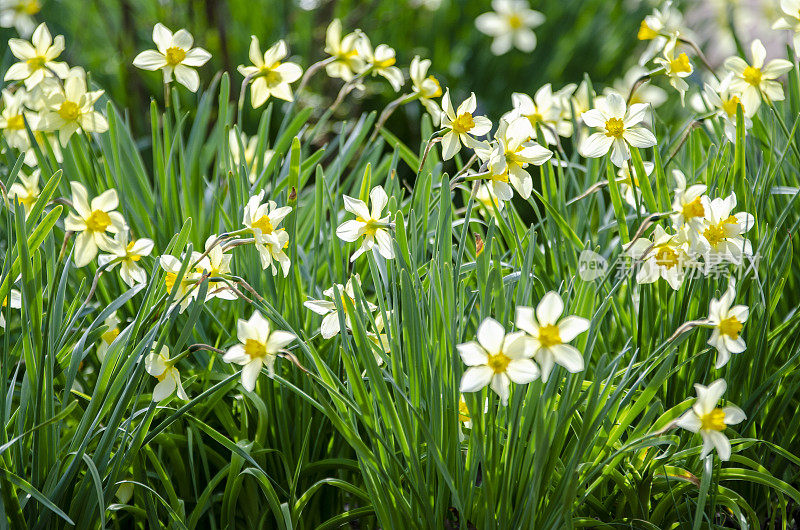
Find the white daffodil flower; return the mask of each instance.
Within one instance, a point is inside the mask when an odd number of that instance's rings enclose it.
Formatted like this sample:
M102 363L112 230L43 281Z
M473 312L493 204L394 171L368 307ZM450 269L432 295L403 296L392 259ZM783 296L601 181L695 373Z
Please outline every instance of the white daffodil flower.
M118 205L118 198L115 190L111 189L94 198L89 202L87 189L79 182L71 182L73 212L70 212L65 221L66 230L76 233L74 253L75 267L83 267L94 259L99 249L109 252L114 248L114 242L108 234L116 234L127 228L124 218L116 209Z
M5 314L7 306L13 309L21 309L22 299L21 292L15 289L11 289L8 296L4 299L0 305L0 329L5 329L6 325Z
M541 369L542 380L546 382L555 364L559 364L572 373L584 370L584 360L580 351L573 346L567 344L580 334L589 329L590 320L574 315L560 319L564 309L564 304L558 293L550 291L542 298L535 311L532 307L517 306L515 323L518 328L526 332L530 337L532 355Z
M491 129L492 125L490 120L484 116L473 116L477 106L475 94L473 93L455 109L452 104L450 96L449 89L447 89L442 99L443 112L440 126L448 130L442 137L443 153L443 159L448 160L454 157L459 151L462 145L473 149L481 144L475 137L486 135Z
M619 168L617 174L620 178L618 182L620 193L623 198L628 205L635 209L636 207L636 190L640 185L634 169L634 174L632 175L630 170L630 166L626 164ZM643 161L643 167L647 176L651 175L655 167L654 163L647 161ZM640 212L646 212L640 190L639 193Z
M741 305L732 305L736 296L735 281L732 277L727 290L720 299L713 298L709 305L709 315L707 321L707 325L712 328L712 334L707 343L717 349L717 356L715 364L716 369L722 368L729 360L731 354L737 354L746 350L746 344L740 335L743 325L747 321L749 314L749 306Z
M253 34L249 51L249 57L254 66L239 65L238 70L243 76L251 79L251 103L254 109L264 104L270 96L287 101L293 101L293 96L290 84L298 80L302 75L302 69L297 64L289 62L282 62L288 52L284 41L280 40L270 48L262 55L258 38Z
M196 283L199 275L189 268L181 279L175 292L170 311L179 305L179 313L183 312L196 297L197 299L198 291ZM165 272L165 284L167 295L171 294L178 280L178 276L182 267L184 256L180 259L171 255L162 255L159 259L159 263L161 267Z
M170 360L169 350L167 346L163 346L158 355L154 351L145 358L145 368L148 374L154 377L159 381L153 391L152 400L156 402L162 401L168 398L175 392L180 400L190 400L182 385L179 371Z
M682 14L671 6L672 2L668 1L661 9L656 9L649 15L645 17L641 23L637 36L638 40L645 41L649 41L648 47L640 58L639 64L643 66L661 52L670 39L675 37L678 33L686 33L686 29L683 26Z
M651 239L641 237L636 240L625 249L626 253L637 262L641 262L636 275L636 281L641 284L654 283L660 276L675 290L679 289L684 279L686 269L690 264L689 251L689 244L681 231L674 234L669 234L658 224Z
M258 140L257 136L248 137L243 133L237 136L236 131L232 129L229 132L229 145L234 164L238 166L243 164L247 167L248 173L248 179L250 184L254 184L261 169L259 165L261 161L257 154ZM263 164L266 166L274 155L274 151L270 149L266 149L263 155Z
M26 119L31 128L35 127L34 115L26 109L25 102L29 95L21 88L19 88L14 92L7 89L2 91L2 99L4 106L0 115L0 128L6 141L10 147L24 151L30 147L30 142L25 125Z
M800 0L781 0L780 5L782 13L772 26L772 29L781 30L790 30L794 32L793 39L794 49L800 54Z
M611 162L619 168L631 157L628 145L639 148L646 148L654 146L657 142L653 133L638 124L644 119L647 108L647 104L633 104L628 108L623 97L616 93L610 93L603 100L596 103L596 108L582 114L582 119L587 126L604 129L604 131L595 133L589 136L579 147L582 156L589 158L596 158L604 156L611 149Z
M719 82L713 79L705 84L701 100L705 102L706 107L722 120L725 135L732 144L736 141L737 110L740 105L744 116L745 134L752 126L751 116L757 111L757 107L750 109L746 108L740 98L740 93L734 91L730 88L734 78L734 73L730 73Z
M343 222L337 227L336 234L341 240L348 242L354 242L363 236L363 242L350 258L351 263L368 250L375 250L386 259L394 259L394 250L391 236L389 232L390 222L390 215L382 216L382 212L388 202L388 197L382 186L375 186L370 193L371 210L361 199L344 196L345 210L356 215L356 219Z
M277 274L277 269L273 261L277 262L280 266L284 276L287 276L291 264L290 259L284 250L288 245L289 237L286 231L278 226L282 221L292 210L291 206L278 207L274 201L262 202L266 191L262 190L259 194L251 197L244 209L243 224L253 232L255 245L260 257L263 270L270 268L273 275Z
M92 91L87 91L85 78L80 74L70 74L64 84L64 91L57 90L50 93L46 98L46 108L41 117L41 127L48 131L57 131L61 145L66 146L69 139L75 132L100 133L107 131L109 126L105 117L99 112L94 110L94 104L103 94L104 90Z
M332 61L326 65L326 71L328 75L333 78L339 78L346 82L352 80L356 74L362 72L364 68L364 61L359 55L356 46L358 41L362 35L359 30L342 37L342 27L340 19L334 19L327 28L326 33L326 44L323 51L331 56Z
M774 59L765 64L766 50L762 42L756 38L751 44L751 54L752 64L748 64L745 60L737 56L729 57L725 62L725 67L735 75L730 84L731 90L740 93L744 108L751 117L761 105L762 96L769 101L780 101L784 99L784 94L782 86L776 79L793 68L792 62L784 59Z
M25 175L22 171L18 175L19 182L12 183L8 191L8 197L19 201L23 207L27 218L40 193L39 183L40 175L40 169L34 169L30 175Z
M684 104L685 94L689 87L685 79L693 73L693 66L685 52L681 52L676 56L677 39L673 38L668 42L664 48L663 57L656 58L655 62L663 67L665 73L669 78L670 84L679 92L682 106Z
M205 274L210 278L227 275L231 273L231 265L232 255L224 253L221 243L213 246L218 237L215 233L207 238L205 245L206 255L197 251L193 252L192 263L195 263L195 272L199 275ZM220 281L209 281L208 289L206 299L219 298L225 300L235 300L237 297L236 293L224 282Z
M512 100L513 110L507 113L502 117L510 122L519 117L527 118L528 127L528 134L534 141L537 137L537 129L541 130L546 144L553 145L558 142L557 136L568 137L572 135L572 123L569 118L564 119L562 105L564 101L563 97L553 93L551 84L548 83L537 90L533 98L524 93L512 93Z
M691 408L676 421L674 425L695 433L700 433L703 440L701 458L705 458L715 448L722 462L729 460L731 453L731 447L729 439L723 433L727 426L739 424L746 419L746 415L740 408L733 405L718 408L717 404L727 388L726 382L722 379L718 379L707 387L699 384L695 384L697 398Z
M443 92L439 83L433 75L427 75L432 61L427 59L421 60L419 56L415 56L412 60L410 66L410 77L412 84L412 91L417 95L420 102L431 116L434 126L438 126L441 120L442 111L440 107L433 99L442 96Z
M278 353L286 346L296 339L295 335L289 332L278 330L272 330L270 324L258 311L254 312L249 320L239 319L237 323L237 334L239 343L229 348L222 358L224 362L237 364L242 366L241 383L246 390L253 392L258 375L264 365L267 369L269 377L274 377L274 364Z
M529 123L527 118L517 117L510 123L502 118L495 136L496 141L493 150L477 148L476 152L480 158L488 163L488 168L491 174L490 181L494 195L501 200L506 201L510 200L513 195L512 186L523 199L529 198L533 188L533 180L529 172L525 168L530 164L540 166L552 157L552 152L530 139L529 132Z
M34 30L36 26L34 16L40 12L41 8L41 4L39 0L0 0L0 27L9 28L14 27L23 38L28 38Z
M687 224L691 233L698 233L703 225L705 214L705 208L703 202L707 190L707 186L703 184L697 184L687 187L685 175L679 169L675 169L671 172L676 183L676 187L674 190L674 199L672 205L673 211L671 218L674 228L677 229L683 228Z
M64 49L64 38L60 35L53 39L45 23L41 23L33 33L31 42L20 39L12 39L8 41L9 50L19 61L11 66L6 72L4 77L4 81L23 81L27 89L31 89L41 83L44 78L55 76L62 79L68 76L69 68L65 62L59 62L55 61Z
M396 61L395 50L385 44L380 44L373 50L372 45L367 35L363 35L357 40L356 44L358 55L366 62L366 68L365 72L371 72L372 76L379 75L385 78L396 92L400 90L404 83L404 78L402 73L399 68L395 65Z
M118 317L117 311L113 311L103 322L107 329L101 336L100 344L97 348L97 356L101 363L103 362L109 347L121 332L119 325L121 321Z
M700 241L702 248L701 252L705 254L715 254L734 263L739 263L743 255L752 255L752 243L742 235L755 226L755 219L751 214L744 212L732 213L737 204L735 192L726 198L717 198L710 200L706 195L702 199L705 215Z
M493 37L493 41L491 45L491 51L496 55L503 55L513 47L525 52L530 52L535 49L537 42L536 36L533 29L543 24L545 20L544 14L529 8L528 0L492 0L492 7L493 11L481 14L476 18L475 23L478 30L487 35Z
M486 216L490 217L495 215L495 207L497 212L502 211L506 202L499 199L493 190L493 187L487 184L481 184L479 187L475 197L475 200L479 203L481 212Z
M141 69L152 71L161 69L163 73L164 84L171 82L174 76L177 82L183 85L192 92L196 92L199 87L199 76L194 68L202 66L211 58L211 54L203 48L193 48L193 37L185 28L173 33L160 23L154 26L152 38L158 50L147 50L140 53L134 58L133 65Z
M489 385L500 398L503 405L508 403L510 383L525 384L538 378L540 374L539 368L530 358L528 339L522 331L507 334L499 322L491 318L486 318L479 327L476 334L476 340L456 345L463 362L469 367L463 374L460 384L460 392L476 392Z
M147 282L147 272L138 263L142 257L149 256L153 250L154 244L151 239L143 238L130 241L128 230L124 229L118 232L112 241L112 245L107 254L101 254L98 258L98 264L102 266L115 260L120 260L110 265L108 271L113 270L119 263L120 267L120 276L125 284L131 287Z
M324 339L330 339L341 331L339 317L339 312L334 301L337 289L339 294L346 328L351 330L351 319L345 303L345 297L349 298L354 307L358 307L355 300L355 296L353 286L353 280L360 283L359 275L355 275L347 281L346 285L336 284L336 289L332 286L324 291L323 295L330 299L310 300L305 301L303 305L315 313L324 317L321 324L321 334ZM365 301L365 305L371 314L378 308L373 304Z

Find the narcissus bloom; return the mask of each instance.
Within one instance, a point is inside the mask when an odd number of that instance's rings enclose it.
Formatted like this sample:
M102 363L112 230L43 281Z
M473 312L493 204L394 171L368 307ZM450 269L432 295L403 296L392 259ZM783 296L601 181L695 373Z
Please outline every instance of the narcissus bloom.
M118 232L107 254L101 254L98 258L98 264L101 266L113 261L120 260L108 266L109 271L120 265L120 277L130 287L147 282L147 274L144 268L139 265L140 258L151 255L154 244L151 239L143 238L129 241L129 234L127 229Z
M716 369L722 368L729 361L731 353L736 354L745 351L746 345L740 335L743 325L747 321L749 314L749 306L741 305L732 306L736 294L735 285L735 280L731 279L727 290L720 299L713 298L709 305L709 315L707 321L707 325L712 328L712 334L707 343L716 348L718 353L715 364Z
M653 283L661 277L675 290L679 289L684 279L686 267L690 265L688 242L680 231L674 234L668 234L661 225L657 225L651 239L639 238L626 248L626 253L633 259L640 263L635 280L640 284Z
M375 186L370 193L371 210L361 199L344 196L345 207L347 211L356 215L356 219L347 221L337 227L336 234L342 240L348 242L354 242L363 236L363 242L350 258L351 263L367 250L375 250L387 259L394 259L394 251L391 236L388 229L390 225L390 215L382 216L383 210L388 202L388 197L382 186Z
M21 80L29 90L35 87L44 79L54 75L63 79L68 75L69 68L65 62L59 62L55 61L64 49L64 38L60 35L53 39L46 25L42 23L34 31L31 42L20 39L9 39L8 44L11 53L20 61L12 65L5 73L4 80L9 81Z
M15 289L11 289L8 296L0 302L0 329L4 329L6 326L6 322L5 317L6 307L9 307L13 309L20 309L22 301L21 292Z
M87 190L83 185L77 182L71 182L73 212L70 212L65 221L65 229L76 233L74 253L74 260L76 267L83 267L94 259L99 249L110 252L114 247L114 242L108 234L116 234L125 229L126 224L122 215L116 211L118 204L118 198L115 190L111 189L94 198L89 202Z
M723 432L730 425L735 425L745 420L747 415L739 408L732 404L718 409L717 404L727 388L726 382L722 379L718 379L707 387L699 384L695 384L697 398L691 408L676 421L675 425L695 433L700 433L703 440L701 459L706 457L715 448L721 460L726 461L730 458L731 452L730 442Z
M199 275L205 274L210 278L231 274L230 265L233 256L224 252L221 244L214 245L218 238L217 234L213 234L206 239L205 245L206 255L202 257L202 253L196 251L193 252L192 261L195 265L195 272ZM220 281L209 281L208 289L206 299L218 298L226 300L234 300L238 297L233 290L224 282Z
M558 141L557 136L567 137L571 136L573 127L570 117L564 117L564 108L565 98L558 94L553 93L551 84L548 83L537 90L532 99L528 94L518 93L512 93L512 100L513 110L503 116L510 122L519 117L525 117L529 125L528 134L534 141L537 137L538 130L541 130L546 145L555 145Z
M656 9L649 15L644 18L640 25L637 37L640 40L649 42L648 47L640 58L639 64L643 65L647 63L663 50L669 39L673 38L680 33L685 34L687 30L683 27L682 14L671 6L671 1L669 1L660 9Z
M100 340L100 344L97 349L97 356L101 363L103 362L109 347L119 335L121 331L119 327L120 321L117 314L117 311L113 311L103 322L107 329L101 336Z
M744 116L745 134L752 126L751 118L755 113L757 106L750 109L746 108L740 98L741 94L731 88L734 77L734 73L730 73L718 83L713 79L705 85L702 95L702 99L709 110L713 112L722 120L725 134L729 141L733 143L736 141L737 111L740 106Z
M751 117L760 107L762 96L769 101L780 101L784 99L784 94L782 86L776 79L793 68L792 63L784 59L774 59L765 64L766 50L762 42L756 38L751 44L751 54L752 64L748 64L745 60L737 56L728 58L725 62L725 67L735 75L730 85L731 90L741 93L741 101Z
M701 252L705 254L713 254L738 264L743 255L752 255L752 243L742 235L755 226L755 219L751 214L744 212L732 213L737 204L735 192L726 198L717 198L710 200L706 195L701 199L704 207L705 217L699 242L702 246Z
M555 364L559 364L572 373L582 371L584 367L584 360L580 351L567 343L582 333L589 329L590 322L585 318L573 315L560 319L564 309L564 304L559 294L551 290L542 299L535 310L531 307L517 306L515 323L518 328L528 333L531 343L530 347L532 355L541 369L542 380L546 382Z
M244 133L237 135L235 130L231 129L229 132L229 145L234 164L238 166L245 165L248 172L248 179L250 184L254 184L261 168L259 167L260 161L256 151L258 147L258 136L253 136L248 138ZM267 166L275 152L270 149L265 149L263 156L263 164Z
M501 200L495 195L491 186L487 184L481 184L478 189L475 198L485 216L495 216L495 207L497 212L502 211L506 201Z
M800 0L781 0L780 4L782 12L771 28L781 30L786 29L794 31L793 39L794 47L796 51L800 52Z
M358 54L366 63L367 72L371 72L372 75L379 75L385 78L391 85L395 91L399 91L404 82L403 74L395 64L396 63L395 50L385 44L381 44L373 49L370 41L366 35L362 35L356 42Z
M211 53L202 48L193 48L193 37L185 28L174 33L158 22L154 27L152 38L158 50L147 50L138 54L133 61L134 66L146 70L154 71L162 69L165 84L171 82L174 74L175 79L191 91L196 92L199 87L199 74L193 69L205 64L211 57Z
M693 73L693 66L685 52L676 53L677 39L673 38L666 45L664 49L663 56L655 59L656 63L661 65L664 69L665 74L669 77L670 84L680 93L681 103L684 103L685 94L689 87L685 79Z
M186 258L182 255L180 261L177 257L170 255L162 255L159 259L159 264L166 274L164 279L167 295L171 294L175 290L173 301L170 310L179 305L179 312L182 313L193 300L197 298L198 291L196 283L199 276L191 268L187 268L179 283L178 278L182 267L182 262ZM176 289L175 283L179 284Z
M613 91L596 104L596 108L582 114L582 119L588 127L603 128L603 131L592 134L585 141L581 142L579 149L583 156L589 158L596 158L604 156L612 149L611 160L614 165L621 167L626 160L630 159L629 145L638 148L645 148L654 146L657 142L653 133L638 124L644 119L647 108L646 104L633 104L628 108L623 97Z
M40 173L40 169L35 169L29 176L21 172L18 175L19 182L16 182L10 186L8 193L9 198L18 200L22 205L27 217L38 198L40 193L39 183Z
M463 362L469 367L463 374L460 385L460 392L476 392L488 385L500 398L503 405L508 403L510 383L525 384L538 378L540 374L537 365L531 360L525 332L506 333L503 327L498 321L487 317L478 328L475 341L458 344L457 349Z
M41 4L39 0L0 0L0 27L9 28L13 26L23 38L27 38L34 31L35 25L34 16L40 12L41 8Z
M491 174L490 180L494 194L501 200L506 201L513 197L512 186L522 198L529 199L533 186L533 180L529 172L525 169L530 164L540 166L552 157L552 152L528 138L530 129L527 119L519 117L510 123L502 119L495 136L496 142L491 152L480 148L475 150L481 158L488 160L488 168Z
M278 226L282 221L292 210L291 206L278 207L274 201L262 202L266 191L262 190L259 194L251 197L244 209L243 224L253 232L256 249L258 250L263 270L269 268L274 276L278 272L273 260L281 266L284 277L288 276L288 271L290 267L290 259L284 250L288 245L289 237L286 231Z
M264 104L271 96L287 101L293 101L293 97L290 84L298 80L302 75L302 69L297 64L289 62L282 62L288 53L285 41L281 40L269 48L262 56L258 38L253 35L250 43L249 57L254 66L239 65L238 70L242 75L251 79L251 101L253 108L257 108Z
M321 326L321 334L324 339L330 339L341 331L339 317L339 311L334 301L337 289L340 297L341 307L344 312L344 320L346 328L351 329L351 319L345 303L345 297L349 298L355 309L359 307L355 300L355 296L353 286L353 280L360 282L358 275L355 275L347 281L346 285L336 284L336 289L332 286L324 291L322 294L331 300L307 300L303 305L317 314L324 316ZM364 301L369 313L373 313L378 308L374 304Z
M412 82L412 90L418 97L421 103L431 116L435 127L440 123L442 110L437 103L433 101L433 98L437 98L442 96L443 92L439 83L433 75L427 75L431 62L427 59L421 60L419 56L415 56L412 60L410 66L410 78Z
M242 366L241 381L244 388L249 391L254 391L256 380L264 365L267 369L269 377L274 377L274 364L278 353L286 346L296 339L295 335L289 332L278 330L272 330L269 322L256 310L249 320L239 319L237 323L237 334L239 343L231 347L222 358L224 362L237 364Z
M7 143L12 147L23 151L29 148L30 142L25 125L26 119L31 129L35 128L34 114L26 110L25 106L25 102L28 96L27 92L21 88L19 88L14 92L7 89L2 91L3 108L0 114L0 128Z
M637 191L640 185L634 168L632 176L630 166L626 164L621 167L616 174L621 178L617 181L619 186L620 194L628 205L634 208L637 206L637 199L636 194L640 195L638 199L641 212L646 210L643 204L643 200L641 196L641 191ZM651 175L654 169L654 163L647 161L643 161L643 168L647 176Z
M145 368L148 373L159 381L153 391L152 397L153 401L158 402L162 401L168 398L177 390L177 396L184 401L189 399L182 385L179 371L170 360L169 348L163 345L159 353L152 352L145 358Z
M492 0L492 7L493 11L482 14L475 19L476 26L481 32L494 38L490 50L496 55L506 54L513 46L524 52L530 52L535 49L537 42L536 35L532 30L544 23L545 19L544 15L537 11L530 9L527 0Z
M673 211L671 217L674 228L679 229L686 225L690 226L691 232L698 232L702 226L705 216L704 196L707 190L707 186L703 184L697 184L687 187L685 175L680 170L674 169L672 173L673 177L676 182L676 187L674 190L674 199L672 205Z
M359 56L356 48L357 42L362 36L359 30L342 37L342 27L340 19L334 19L327 28L326 35L326 43L324 51L331 56L332 61L326 65L326 71L329 76L335 78L340 78L345 81L350 81L359 73L364 69L364 61Z
M64 90L55 90L45 97L46 110L42 113L41 126L46 131L57 131L61 145L66 146L69 139L75 132L100 133L108 131L108 122L102 114L94 110L94 104L104 92L103 90L87 91L86 80L81 74L70 74L64 84Z
M491 129L492 125L490 120L484 116L472 116L477 107L475 94L471 93L470 97L460 104L457 110L453 107L448 88L442 99L443 112L441 122L442 127L448 131L442 136L443 154L444 161L453 158L463 145L469 148L474 148L481 144L475 137L486 135Z

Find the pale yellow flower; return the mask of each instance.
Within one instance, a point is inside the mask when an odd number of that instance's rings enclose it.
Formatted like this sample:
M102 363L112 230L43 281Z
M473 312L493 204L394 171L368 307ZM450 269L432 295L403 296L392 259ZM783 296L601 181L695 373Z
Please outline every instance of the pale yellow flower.
M242 75L251 79L251 103L254 109L265 103L270 96L288 101L293 101L293 97L290 84L298 80L302 75L302 70L297 64L289 62L281 62L287 54L287 48L285 43L282 39L272 46L262 56L258 38L252 35L249 56L254 66L239 65L238 70Z

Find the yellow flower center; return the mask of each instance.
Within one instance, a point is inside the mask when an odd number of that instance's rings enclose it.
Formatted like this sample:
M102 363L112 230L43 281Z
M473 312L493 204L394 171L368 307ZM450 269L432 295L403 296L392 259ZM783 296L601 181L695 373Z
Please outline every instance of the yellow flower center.
M391 57L380 61L375 61L372 65L377 69L387 68L394 65L396 63L396 59L395 57Z
M44 56L36 56L27 60L26 62L31 70L36 70L44 68L45 64L47 60Z
M35 203L38 198L36 194L32 192L28 192L27 196L21 197L17 197L18 199L24 207L29 208Z
M724 226L726 224L733 224L737 222L733 216L729 216L728 218L717 224L709 226L703 233L704 236L710 245L715 248L723 241L727 239L726 232Z
M528 119L531 124L535 127L537 123L543 122L544 120L543 116L540 112L536 112L532 114L527 116Z
M658 246L655 257L657 265L663 266L669 269L679 264L679 257L676 251L668 245Z
M726 426L724 422L725 414L723 410L719 408L716 408L701 417L700 416L701 425L701 429L707 431L721 431L725 430Z
M167 48L165 56L167 64L174 67L179 64L185 59L186 55L186 51L181 48L172 46Z
M685 53L681 53L678 57L670 61L670 69L672 73L689 73L692 71L692 67L688 57Z
M161 382L166 378L167 374L170 369L168 367L167 369L166 369L159 375L153 376L160 382Z
M453 131L460 134L469 132L475 125L475 123L471 114L465 112L458 116L452 125Z
M246 355L252 359L265 357L267 353L265 344L262 343L254 339L247 339L244 347Z
M509 363L510 363L511 359L504 354L502 351L494 355L489 355L488 358L487 365L493 370L495 374L500 374L505 372Z
M78 118L80 114L80 110L78 105L74 102L70 101L64 101L60 106L57 112L62 119L67 122L74 121Z
M25 126L23 117L20 113L20 115L13 116L7 119L7 124L6 128L13 130L19 130L24 129Z
M277 62L271 67L265 67L267 66L261 68L261 74L264 76L266 83L269 88L273 88L282 83L282 77L280 73L273 68L277 67L281 62Z
M16 5L14 8L18 13L22 13L27 15L32 16L36 14L41 10L41 6L38 0L29 0L26 2L22 2Z
M734 340L738 339L740 333L744 325L734 316L729 317L721 320L719 324L719 330L720 334L729 336Z
M495 182L503 182L508 183L509 181L508 171L506 170L501 174L491 175L491 180Z
M638 40L651 40L657 37L659 34L648 26L645 20L642 20L637 36Z
M432 75L431 75L426 79L431 81L436 85L436 89L428 95L425 97L431 98L440 97L443 93L443 92L439 83L437 79Z
M379 228L381 228L381 224L377 221L372 219L367 220L359 216L356 219L358 222L365 223L364 231L367 235L374 236Z
M515 30L520 29L523 25L523 20L518 14L514 13L508 16L508 24L511 29Z
M252 222L251 229L259 229L264 234L270 234L275 230L268 216L264 215L253 223Z
M761 82L762 77L762 73L760 69L752 66L748 66L744 71L742 75L743 79L749 84L757 87Z
M466 422L470 421L469 410L466 403L463 399L459 403L459 421Z
M704 207L699 196L692 201L683 205L682 212L684 219L690 219L696 217L703 217L705 214Z
M133 247L135 242L131 242L127 245L126 250L126 259L135 262L140 260L141 259L141 255L136 254L132 252Z
M728 117L732 117L736 116L738 106L741 105L741 101L738 96L734 95L729 99L722 102L722 110L726 113Z
M165 278L165 283L167 291L167 292L171 293L173 289L175 283L177 279L177 274L172 272L167 272Z
M624 123L622 119L618 118L612 118L607 121L605 125L606 133L605 133L607 137L622 138L624 130Z
M115 328L107 331L101 335L102 341L106 344L111 344L116 338L120 333L119 328Z
M107 228L111 225L111 220L109 214L101 210L94 210L86 220L87 231L96 232L105 232Z
M538 338L542 347L547 348L557 345L562 344L562 341L560 336L559 329L556 325L551 325L539 327L539 333Z

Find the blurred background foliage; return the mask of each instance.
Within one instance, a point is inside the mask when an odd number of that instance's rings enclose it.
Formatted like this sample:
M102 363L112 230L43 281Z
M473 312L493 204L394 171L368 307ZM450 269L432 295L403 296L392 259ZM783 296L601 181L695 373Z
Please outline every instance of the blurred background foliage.
M580 82L585 71L594 81L609 84L635 62L636 35L641 18L652 8L648 3L619 0L552 0L531 2L531 7L546 15L546 22L536 30L539 45L531 54L515 50L496 58L489 49L491 38L477 31L473 20L491 9L490 1L444 0L436 7L431 0L392 0L374 1L336 0L43 0L39 19L47 22L53 34L65 34L67 43L64 59L70 64L83 65L119 108L128 110L134 131L149 134L149 102L152 97L163 102L161 74L138 70L130 64L139 51L154 47L151 38L153 24L160 21L174 31L184 26L194 35L196 44L209 50L214 58L199 71L205 88L220 69L230 73L237 94L242 79L235 66L247 62L250 35L258 35L263 48L282 38L286 40L294 60L305 68L324 57L325 28L333 18L341 18L346 32L361 27L376 45L383 42L397 50L398 64L408 77L408 65L415 54L432 59L432 73L460 100L474 90L477 94L481 111L496 119L511 107L510 94L516 91L533 94L541 85L551 81L556 89L569 82ZM355 116L362 111L381 110L395 95L381 77L370 82L366 93L350 96L339 112L341 116ZM322 112L335 96L342 82L320 74L312 80L311 91L303 95L301 103ZM408 105L390 121L389 128L402 137L418 138L420 105ZM259 112L250 115L252 130L256 127ZM13 36L12 30L4 30L3 39ZM182 98L196 97L181 89Z

